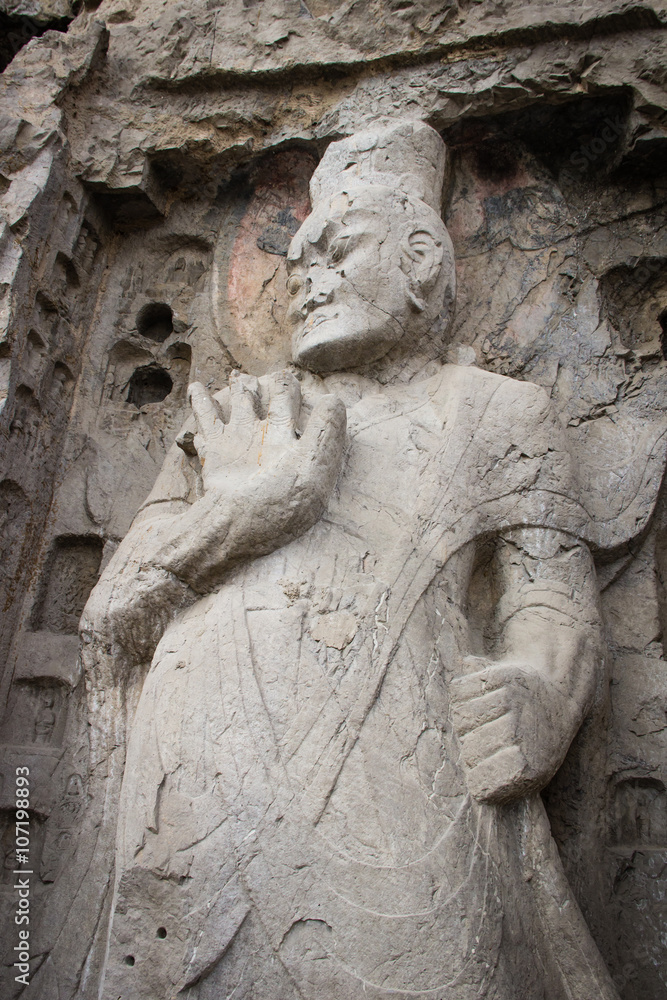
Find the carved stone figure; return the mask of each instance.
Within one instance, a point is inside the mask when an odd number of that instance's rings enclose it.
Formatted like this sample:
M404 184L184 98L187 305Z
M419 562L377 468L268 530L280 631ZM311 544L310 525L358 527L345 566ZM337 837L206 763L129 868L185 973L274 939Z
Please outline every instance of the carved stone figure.
M587 541L590 531L564 432L542 388L467 366L443 364L454 301L454 254L440 212L447 155L441 139L429 126L402 121L331 144L311 179L312 213L295 235L288 254L294 367L258 379L235 372L228 388L211 397L201 384L190 386L194 421L185 427L151 495L90 596L83 618L84 660L92 693L128 685L151 660L133 718L118 818L115 883L103 997L355 1000L422 996L438 1000L527 1000L617 996L565 879L539 793L556 772L592 703L602 664L597 585Z
M54 697L49 691L42 693L41 702L36 719L34 728L35 742L45 744L50 744L56 721L56 716L53 710L54 702Z

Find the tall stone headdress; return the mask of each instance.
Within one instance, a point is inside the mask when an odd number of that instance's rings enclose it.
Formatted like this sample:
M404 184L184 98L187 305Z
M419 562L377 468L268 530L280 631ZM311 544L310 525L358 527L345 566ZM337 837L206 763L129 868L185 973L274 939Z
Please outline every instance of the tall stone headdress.
M388 126L371 129L330 144L314 173L310 182L311 203L314 207L340 193L359 187L380 186L402 193L414 200L424 202L440 216L444 181L448 157L444 142L436 131L423 122L403 121Z

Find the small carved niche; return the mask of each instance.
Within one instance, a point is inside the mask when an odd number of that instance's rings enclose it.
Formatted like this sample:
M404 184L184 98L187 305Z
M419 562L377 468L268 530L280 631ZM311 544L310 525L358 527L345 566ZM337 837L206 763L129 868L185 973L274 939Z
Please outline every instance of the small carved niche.
M166 351L166 357L171 361L181 361L186 362L189 368L191 361L192 352L189 344L181 342L177 342L169 346Z
M57 308L53 301L42 291L38 291L35 298L36 311L39 317L46 320L52 320L57 312Z
M74 197L69 191L65 191L63 195L63 204L67 215L71 216L76 214L78 210L76 199Z
M166 303L158 302L152 302L145 305L139 312L136 319L137 330L140 335L158 343L162 343L173 333L173 315L172 310Z
M36 330L31 329L28 334L26 341L26 345L24 357L24 364L27 372L36 379L40 377L43 363L46 352L46 346L43 339Z
M600 291L606 315L612 325L617 331L624 347L630 350L653 347L665 357L667 316L667 260L660 258L643 258L633 267L623 265L608 271L600 280Z
M167 371L156 363L137 368L129 379L127 393L127 402L135 406L139 409L148 404L162 401L170 394L173 388L173 380Z
M35 607L32 625L34 631L42 629L58 633L76 634L84 606L98 578L103 551L103 541L96 536L60 536L54 540L46 564L44 577Z
M0 607L6 609L11 602L17 585L27 526L31 515L31 506L23 490L13 480L5 479L0 484Z
M56 256L54 264L53 273L54 286L61 296L65 296L78 289L80 282L79 276L73 261L60 251Z
M68 366L61 362L56 362L53 368L49 388L49 395L52 403L57 406L64 404L72 389L74 384L74 377Z
M37 680L20 680L12 685L5 715L2 723L0 739L5 744L49 746L60 746L63 737L65 724L65 704L66 690L63 684L43 678Z
M165 352L168 363L169 373L179 391L184 390L188 383L191 364L192 352L191 347L187 344L182 342L178 342L169 346Z
M667 796L664 783L657 779L645 777L622 780L615 786L612 815L614 824L611 833L612 843L617 846L637 849L653 847L667 848Z
M35 332L47 347L50 343L54 342L57 332L59 321L59 314L56 306L50 296L40 290L36 295L35 299L31 324Z

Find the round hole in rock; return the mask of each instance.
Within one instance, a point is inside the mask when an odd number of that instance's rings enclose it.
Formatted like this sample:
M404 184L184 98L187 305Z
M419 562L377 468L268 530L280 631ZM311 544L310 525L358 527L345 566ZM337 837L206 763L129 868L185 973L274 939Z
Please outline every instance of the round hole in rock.
M142 366L136 369L128 381L127 402L139 408L148 403L160 402L168 396L173 387L173 382L167 371L156 364Z
M160 939L165 939L167 936L167 931L165 927L160 927L157 929L156 936Z
M124 960L125 964L129 966L134 966L135 962L135 959L133 955L127 955Z
M143 336L155 342L162 343L173 333L173 316L171 308L165 303L148 303L139 312L136 319L137 331Z

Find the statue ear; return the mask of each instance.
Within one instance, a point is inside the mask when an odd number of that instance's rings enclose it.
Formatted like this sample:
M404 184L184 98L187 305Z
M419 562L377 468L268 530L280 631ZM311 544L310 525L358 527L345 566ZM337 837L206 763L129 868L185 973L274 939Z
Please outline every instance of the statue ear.
M403 243L401 267L408 278L408 296L412 305L417 311L422 312L426 305L426 300L438 277L443 261L443 249L442 242L426 229L421 229L413 232Z

